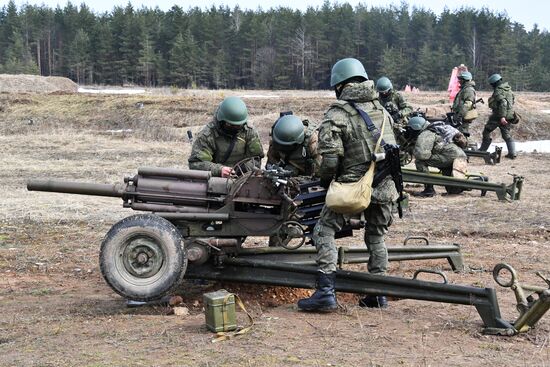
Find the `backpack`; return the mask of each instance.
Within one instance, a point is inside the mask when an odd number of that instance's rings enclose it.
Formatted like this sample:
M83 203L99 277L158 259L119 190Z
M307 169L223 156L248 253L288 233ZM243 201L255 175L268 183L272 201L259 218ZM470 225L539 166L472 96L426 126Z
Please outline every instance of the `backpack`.
M444 121L437 121L431 123L428 127L429 130L439 135L443 140L445 144L454 143L460 147L464 149L467 145L467 140L465 136L457 129L451 125L447 125Z

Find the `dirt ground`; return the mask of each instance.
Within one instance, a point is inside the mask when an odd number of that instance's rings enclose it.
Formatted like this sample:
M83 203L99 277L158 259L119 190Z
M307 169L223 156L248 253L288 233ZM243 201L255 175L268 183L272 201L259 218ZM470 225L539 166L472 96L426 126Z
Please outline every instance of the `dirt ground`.
M186 167L190 148L185 131L198 131L224 96L232 94L243 95L266 148L269 130L279 111L289 110L318 122L332 98L331 92L181 91L174 95L110 96L0 94L0 197L0 366L450 366L550 366L550 313L530 332L512 338L482 335L482 322L474 307L410 300L392 301L388 310L359 309L356 295L337 294L342 307L334 314L314 314L299 312L294 303L310 291L274 287L211 283L200 285L187 282L177 291L191 314L177 317L165 306L127 308L124 300L107 286L99 272L98 249L104 235L115 222L134 213L121 207L121 200L25 191L28 178L43 177L116 184L142 166ZM512 183L511 173L526 177L520 201L500 202L492 192L483 197L475 191L447 197L439 187L437 197L426 199L412 198L404 219L396 219L387 237L388 246L400 245L408 235L424 235L435 243L459 243L469 271L453 273L445 260L390 262L390 275L410 278L417 268L445 270L451 284L496 288L502 317L513 321L517 316L513 293L492 281L492 268L499 262L508 262L519 272L522 283L545 285L535 274L537 270L550 277L550 154L520 154L516 161L505 160L494 166L485 165L481 159L473 159L468 170L488 175L492 182ZM202 293L224 287L240 295L256 322L249 333L222 342L212 343L213 336L204 325ZM548 139L550 118L537 111L550 108L549 94L523 94L518 103L528 118L515 132L519 139ZM426 93L409 97L414 106L441 108L445 105L445 93ZM362 232L338 242L344 246L362 246ZM266 238L251 238L250 245L267 244ZM238 312L239 324L247 324L244 312ZM482 118L472 133L479 138ZM424 276L425 280L439 281L438 277ZM418 191L422 188L409 186L407 191ZM353 270L366 270L362 264Z

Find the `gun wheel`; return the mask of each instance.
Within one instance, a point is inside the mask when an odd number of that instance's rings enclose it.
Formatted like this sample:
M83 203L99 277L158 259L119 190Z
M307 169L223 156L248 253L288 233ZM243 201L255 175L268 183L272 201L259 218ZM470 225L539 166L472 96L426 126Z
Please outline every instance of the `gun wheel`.
M141 214L128 217L115 224L108 232L101 246L100 255L100 266L103 277L112 289L119 294L129 299L141 301L148 301L158 299L168 294L178 286L184 277L187 265L187 259L182 236L176 227L164 218L150 214Z

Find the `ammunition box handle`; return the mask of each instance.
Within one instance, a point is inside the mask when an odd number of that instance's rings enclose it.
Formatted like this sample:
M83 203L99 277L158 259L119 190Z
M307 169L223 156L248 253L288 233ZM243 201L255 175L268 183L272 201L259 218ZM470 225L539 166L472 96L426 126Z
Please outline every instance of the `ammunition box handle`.
M406 246L410 240L419 240L424 241L426 246L430 245L429 244L429 239L428 241L427 237L421 236L409 236L407 237L406 237L403 243L404 246Z

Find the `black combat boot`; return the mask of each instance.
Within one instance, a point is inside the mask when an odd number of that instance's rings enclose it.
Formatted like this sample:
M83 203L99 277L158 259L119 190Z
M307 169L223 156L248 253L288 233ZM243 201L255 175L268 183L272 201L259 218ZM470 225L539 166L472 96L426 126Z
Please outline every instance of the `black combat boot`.
M385 296L366 295L368 296L365 297L359 301L359 306L361 307L376 308L387 308L388 306L388 302L386 296Z
M479 148L479 151L487 151L492 141L492 139L491 138L485 139L487 138L483 138L481 145Z
M411 194L414 196L419 197L432 197L436 195L436 191L434 189L433 185L426 184L424 190L421 192L415 193L417 192Z
M515 146L515 141L511 139L507 141L505 141L507 146L508 152L508 154L504 157L511 159L515 159L517 156Z
M337 309L337 304L334 287L336 273L328 273L318 272L316 288L315 292L311 297L304 299L298 300L298 308L305 311L332 311Z

